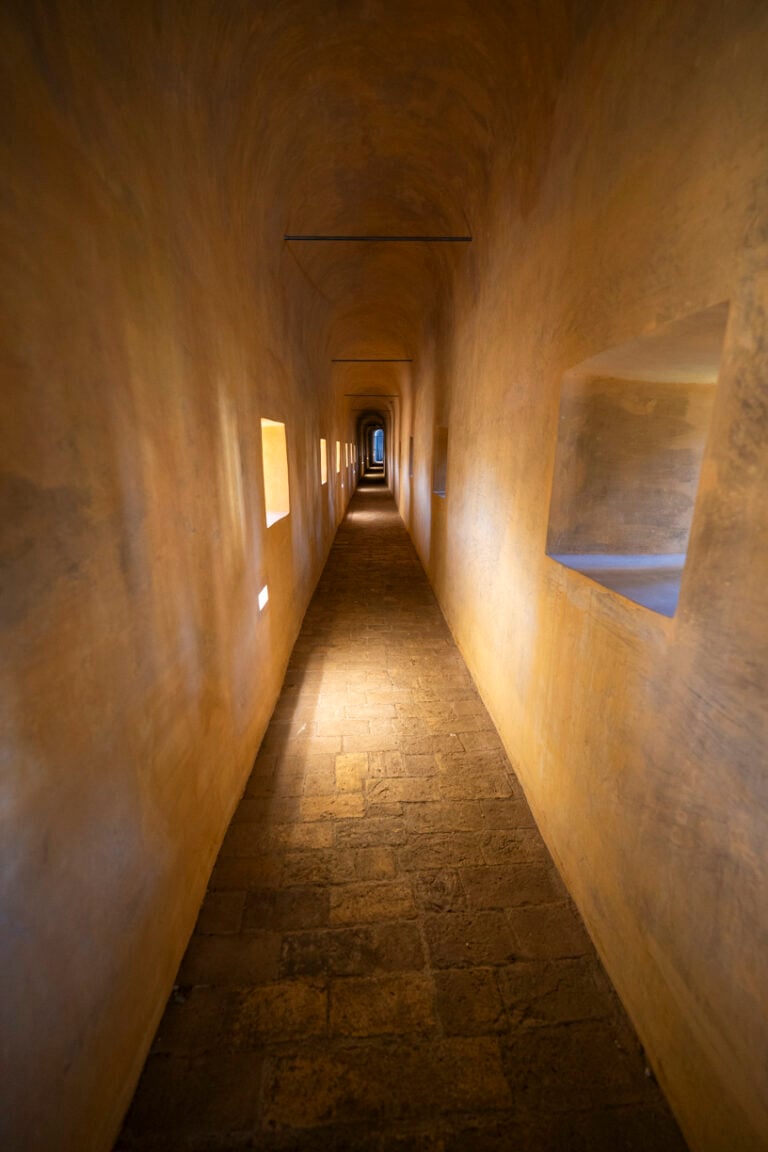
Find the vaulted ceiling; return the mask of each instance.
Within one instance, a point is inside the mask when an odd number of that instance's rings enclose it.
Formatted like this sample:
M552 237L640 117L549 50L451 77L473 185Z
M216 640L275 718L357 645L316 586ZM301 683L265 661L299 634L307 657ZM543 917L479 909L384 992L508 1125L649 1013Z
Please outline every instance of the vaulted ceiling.
M549 0L532 6L527 0L369 0L318 5L317 0L285 0L277 3L184 6L184 43L190 52L197 103L203 98L208 128L234 182L227 191L229 211L254 243L253 261L263 260L265 250L282 263L286 282L297 283L297 267L307 293L301 306L329 362L335 358L417 358L449 303L453 275L477 257L468 243L285 241L285 235L473 237L473 245L487 243L490 216L503 211L506 200L525 206L544 154L558 83L575 31L566 0ZM400 389L411 373L368 365L364 371L335 370L339 393Z

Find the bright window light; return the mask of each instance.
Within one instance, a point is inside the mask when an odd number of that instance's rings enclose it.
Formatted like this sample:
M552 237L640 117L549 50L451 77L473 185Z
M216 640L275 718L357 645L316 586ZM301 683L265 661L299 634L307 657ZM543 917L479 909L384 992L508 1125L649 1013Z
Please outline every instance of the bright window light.
M341 468L341 449L340 442L336 440L336 472L340 474Z
M268 586L264 584L258 595L258 603L259 611L263 611L268 601L269 597Z
M326 484L328 477L327 450L327 443L326 439L322 438L320 440L320 460L321 484Z
M287 450L285 424L280 422L261 418L264 487L267 527L290 514L290 507Z

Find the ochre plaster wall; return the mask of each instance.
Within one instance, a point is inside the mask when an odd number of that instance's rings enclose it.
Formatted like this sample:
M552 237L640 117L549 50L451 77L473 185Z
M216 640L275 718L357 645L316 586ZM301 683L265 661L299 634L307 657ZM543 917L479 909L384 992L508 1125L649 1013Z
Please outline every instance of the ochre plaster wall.
M768 14L762 4L680 5L617 5L578 45L559 93L536 186L524 203L516 196L515 173L497 171L491 220L472 246L474 277L456 278L445 554L424 551L422 524L414 532L444 610L517 767L540 825L638 1030L693 1149L754 1152L768 1147L768 798L766 705L768 636L765 589L768 578L768 277L768 87L765 68ZM719 384L677 617L669 621L621 598L545 557L561 380L569 366L724 298L732 301Z
M560 401L558 437L547 538L547 553L670 554L686 550L716 386L712 385L591 379L563 384Z
M213 53L188 10L151 5L4 5L0 33L3 83L2 186L0 573L2 580L2 917L0 1145L9 1152L80 1152L109 1149L133 1088L202 899L212 864L270 715L293 642L349 492L334 483L320 492L317 441L353 438L338 416L318 337L310 338L306 315L312 290L278 243L265 244L270 197L252 203L246 226L238 204L238 163L230 116L238 85L221 42ZM291 514L266 530L261 469L260 416L287 423ZM259 614L255 595L268 583L269 605Z

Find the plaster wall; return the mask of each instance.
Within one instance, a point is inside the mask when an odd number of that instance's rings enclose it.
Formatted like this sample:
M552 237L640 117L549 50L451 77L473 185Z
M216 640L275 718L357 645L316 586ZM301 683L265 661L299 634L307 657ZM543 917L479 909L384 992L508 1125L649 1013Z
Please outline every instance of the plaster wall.
M547 552L552 553L666 554L685 553L716 386L598 379L563 384L560 402L558 440L549 517Z
M0 1143L5 1150L76 1152L109 1149L128 1102L192 927L220 843L278 694L285 665L348 494L335 481L321 492L316 457L319 438L351 440L302 309L311 290L294 264L261 240L269 204L258 201L245 229L233 192L240 158L232 144L230 111L238 83L222 50L212 56L188 27L173 41L161 7L130 6L114 21L111 5L3 5L1 19L3 133L0 139L2 265L0 323L0 506L2 787L0 889L2 936ZM291 514L266 529L259 419L286 422ZM268 584L269 604L259 613L255 597ZM286 286L296 294L292 309L281 304Z
M424 555L439 599L523 780L527 795L693 1149L758 1151L768 1144L768 906L766 689L768 673L765 591L768 569L767 444L768 87L765 74L766 12L761 4L677 5L619 6L579 44L555 101L543 168L527 202L498 171L491 225L473 244L474 277L456 278L445 554ZM727 298L731 312L677 616L670 621L631 603L545 557L548 508L554 466L560 383L569 366Z

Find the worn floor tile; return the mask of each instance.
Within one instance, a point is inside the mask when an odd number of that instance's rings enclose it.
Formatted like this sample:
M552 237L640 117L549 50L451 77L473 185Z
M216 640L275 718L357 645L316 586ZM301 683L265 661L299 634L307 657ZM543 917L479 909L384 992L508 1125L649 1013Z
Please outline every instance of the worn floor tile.
M364 924L381 920L399 920L414 916L416 911L411 885L405 880L394 879L388 882L357 883L333 888L330 894L330 921L336 924Z
M269 1043L323 1035L327 1028L327 992L325 984L303 980L278 982L260 987L239 990L227 1017L228 1039L235 1050L251 1049L258 1050Z
M334 980L331 989L330 1012L330 1026L332 1036L368 1037L417 1034L433 1031L436 1023L432 981L422 973L410 973L397 976L393 975L374 979L352 979Z
M313 976L323 974L342 976L373 974L420 969L425 965L424 947L418 925L414 923L385 922L364 927L351 927L322 932L297 933L285 936L280 963L280 973L286 976Z
M521 961L498 971L498 980L511 1024L518 1027L569 1022L611 1016L616 1010L615 1000L593 957L535 962Z
M498 986L496 974L493 969L471 968L466 970L450 970L434 973L438 1010L446 1035L472 1035L506 1031L507 1017Z

